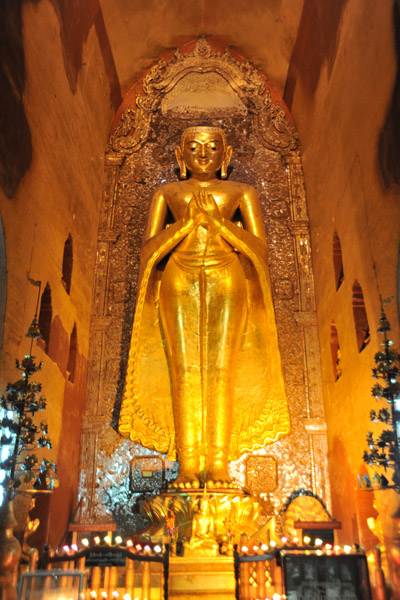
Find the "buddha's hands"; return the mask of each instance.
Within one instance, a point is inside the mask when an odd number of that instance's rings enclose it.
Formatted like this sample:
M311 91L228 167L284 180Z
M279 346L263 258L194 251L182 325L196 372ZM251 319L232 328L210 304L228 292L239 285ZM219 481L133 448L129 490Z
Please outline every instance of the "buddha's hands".
M212 194L209 193L205 190L200 190L193 193L187 209L187 218L192 219L200 224L203 223L209 222L211 216L211 220L215 219L219 220L221 218L221 214L217 204Z
M205 213L211 217L216 218L220 218L221 214L219 208L213 195L209 193L205 190L201 190L195 193L192 198L194 198L200 209Z

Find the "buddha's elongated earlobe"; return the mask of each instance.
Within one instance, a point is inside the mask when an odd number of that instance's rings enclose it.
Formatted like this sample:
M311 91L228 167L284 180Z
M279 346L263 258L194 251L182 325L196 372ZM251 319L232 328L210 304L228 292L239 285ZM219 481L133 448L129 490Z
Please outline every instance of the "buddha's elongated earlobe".
M227 146L224 157L221 167L221 178L226 180L227 176L227 171L228 167L232 154L232 146Z
M187 178L187 171L186 164L183 158L181 149L178 145L175 148L175 155L179 166L180 172L180 179L184 180L185 179Z

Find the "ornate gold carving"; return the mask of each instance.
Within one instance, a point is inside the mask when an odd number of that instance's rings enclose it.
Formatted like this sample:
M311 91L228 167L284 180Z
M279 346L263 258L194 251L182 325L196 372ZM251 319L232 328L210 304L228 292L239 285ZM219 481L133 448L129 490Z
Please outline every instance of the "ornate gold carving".
M257 71L249 62L240 61L234 58L228 49L222 54L212 51L211 47L206 39L200 38L196 43L192 52L182 54L178 49L170 61L159 61L144 79L142 86L146 96L138 102L147 110L156 110L162 96L172 89L180 79L191 72L205 73L214 71L224 77L248 107L250 98L256 98L255 105L260 104L260 97L264 91L264 83Z
M151 114L144 108L139 94L136 99L137 108L130 107L126 108L119 123L115 129L110 139L110 149L121 153L128 154L137 152L147 140L151 119Z
M88 521L116 519L120 530L125 529L128 535L145 527L146 521L138 514L139 494L131 491L129 485L129 465L134 458L153 454L149 450L121 438L115 431L131 333L137 287L140 246L144 231L149 195L163 181L177 180L172 168L174 147L184 128L199 123L199 113L182 107L181 111L161 113L161 101L187 73L194 72L194 62L201 68L210 66L206 42L205 48L191 58L192 64L185 72L185 56L158 65L153 73L155 80L140 97L147 98L146 107L135 104L131 111L142 110L143 115L126 114L110 140L121 152L110 150L106 157L104 193L100 216L100 231L115 231L120 233L114 241L99 241L96 266L93 315L91 328L87 407L84 419L87 424L82 440L80 494L84 499L82 518ZM300 255L300 239L308 241L308 219L300 153L297 149L287 152L288 142L284 126L281 133L285 141L276 144L272 151L262 139L261 127L272 128L266 135L267 140L277 135L280 127L271 126L265 114L259 123L258 114L267 109L262 81L254 67L242 69L240 60L228 67L222 53L211 53L214 67L220 61L219 75L228 81L234 74L246 112L205 111L201 120L218 123L226 130L229 143L234 143L237 149L232 160L233 171L230 180L244 181L254 186L259 194L268 243L269 265L281 356L292 426L292 434L268 447L268 455L277 461L279 476L276 490L270 495L271 509L278 521L281 508L293 490L311 487L329 505L329 486L326 463L326 434L308 433L304 426L304 416L323 418L319 349L316 325L308 326L314 321L313 276L309 249L304 256ZM245 486L247 455L229 465L230 477L241 486ZM165 481L170 484L176 476L177 465L165 460ZM167 66L171 62L179 64L175 71ZM138 117L138 130L131 129Z
M249 456L246 461L246 485L255 495L267 494L275 491L278 485L277 476L277 462L275 458L271 456Z
M267 90L264 100L263 109L258 111L257 118L257 129L260 141L267 148L274 151L278 151L285 156L297 148L298 144L297 134L293 126L287 118L283 108L272 103L269 90Z
M123 154L136 153L148 139L152 116L160 107L163 97L171 91L181 79L190 73L216 73L222 76L237 94L249 112L255 116L255 123L260 141L265 147L285 155L296 148L298 144L295 129L288 119L282 107L272 103L269 90L264 95L265 85L257 70L248 62L240 61L233 57L228 48L223 55L213 51L206 39L202 38L197 41L192 52L182 54L178 49L169 61L160 60L143 79L142 86L144 95L137 93L134 107L128 106L123 113L117 126L114 130L110 139L110 149Z
M193 521L196 520L202 501L206 498L209 517L213 522L211 539L221 542L229 538L231 543L239 543L241 534L253 535L259 528L260 524L259 520L262 516L262 507L259 501L253 497L239 492L212 492L205 494L192 491L189 492L164 493L158 496L146 500L144 504L143 509L151 524L148 533L153 541L160 541L166 533L165 527L167 519L172 512L174 516L174 524L177 529L179 541L188 541L192 536Z
M98 241L101 242L109 242L113 243L117 240L118 236L118 230L110 229L106 229L108 230L100 230L98 236Z
M121 166L125 158L124 154L114 153L108 153L105 158L105 162L106 166Z
M130 468L130 488L132 492L152 491L156 488L158 489L162 487L164 480L165 467L163 459L158 455L153 456L144 456L136 457L131 461Z
M320 435L327 432L327 428L326 421L320 418L309 418L304 420L305 428L308 434L315 435Z

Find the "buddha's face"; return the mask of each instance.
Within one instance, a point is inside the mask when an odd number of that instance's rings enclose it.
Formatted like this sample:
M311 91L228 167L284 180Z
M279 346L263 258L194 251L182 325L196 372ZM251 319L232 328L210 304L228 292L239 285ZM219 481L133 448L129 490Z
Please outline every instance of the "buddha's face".
M194 175L205 176L207 175L214 176L221 167L225 154L225 149L224 142L220 133L216 132L190 132L184 139L182 150L182 157L189 171Z

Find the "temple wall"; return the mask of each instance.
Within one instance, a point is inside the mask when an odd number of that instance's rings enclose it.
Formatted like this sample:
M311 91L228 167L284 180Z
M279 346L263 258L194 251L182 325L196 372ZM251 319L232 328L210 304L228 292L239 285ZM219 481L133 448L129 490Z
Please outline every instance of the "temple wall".
M392 2L354 1L347 2L340 24L335 51L322 62L314 92L308 73L292 70L295 81L291 108L302 144L305 180L309 211L325 403L328 427L329 455L333 514L344 525L338 537L344 542L350 539L363 542L367 535L365 516L376 516L372 498L359 500L357 476L361 469L366 432L377 428L369 421L369 411L378 406L371 396L373 358L381 338L376 332L380 310L380 298L395 297L385 310L391 323L396 348L399 344L399 331L397 281L400 209L398 188L385 189L378 164L378 140L391 99L396 72L396 60L392 30ZM362 352L358 353L352 307L352 287L355 280L361 285L372 339ZM341 353L342 376L334 382L330 344L332 319L336 324ZM336 292L333 265L333 237L335 230L340 238L345 280ZM392 491L360 494L374 496L381 518L385 510L389 518ZM304 56L292 56L292 63L311 55L312 36L310 46L297 44L297 51ZM390 517L384 527L388 535L392 525ZM313 54L314 66L321 59Z
M13 198L0 191L0 210L4 229L7 264L7 300L3 346L0 350L0 388L17 377L13 360L30 350L25 334L34 315L37 289L28 283L26 274L51 286L53 323L47 355L40 344L33 351L44 364L40 379L50 407L46 412L62 485L51 497L50 543L58 543L76 499L80 425L85 395L93 278L102 187L104 152L113 113L109 90L114 106L118 106L118 76L125 93L142 70L152 65L161 48L174 46L177 37L199 35L203 30L236 43L257 66L283 85L285 61L269 54L265 40L286 23L287 55L292 52L291 37L300 16L299 4L293 13L288 2L282 3L287 13L257 5L244 16L234 1L226 14L226 3L214 2L205 23L200 22L199 7L180 2L159 18L160 5L155 0L129 21L120 13L107 31L89 12L89 3L82 3L83 23L81 30L66 9L74 4L57 0L9 4L22 7L26 79L23 104L32 139L32 162ZM398 307L399 192L384 187L378 164L378 141L391 100L396 73L391 0L346 0L326 2L305 0L284 97L291 110L301 143L310 225L329 450L333 517L342 521L341 542L370 540L364 518L376 515L372 507L374 495L379 513L391 515L391 492L371 494L357 491L357 476L361 469L366 432L372 428L368 414L377 405L370 395L372 358L379 346L376 331L380 308L379 297L395 296L387 308L397 349L400 341ZM352 308L352 287L355 280L361 284L372 340L360 354L357 349ZM70 296L61 283L63 248L68 235L72 234L74 258ZM340 236L345 280L336 292L333 271L333 232ZM334 382L330 342L332 319L336 324L341 352L341 377ZM75 322L77 327L77 374L72 384L66 373L70 336ZM26 150L30 144L15 121L16 115L9 110L9 122ZM122 62L123 46L130 43L130 62ZM104 18L110 22L111 3L103 2ZM114 71L110 42L120 59ZM388 536L391 525L389 518L385 526Z
M53 445L52 454L58 465L61 485L51 496L50 542L58 544L76 503L76 491L78 471L80 421L85 396L89 330L99 204L101 200L104 152L111 111L108 86L100 65L98 40L91 29L83 49L83 67L78 76L75 94L71 91L64 68L58 20L51 4L47 2L25 3L23 7L23 31L26 77L24 96L24 107L31 134L33 151L31 165L18 188L15 197L7 198L0 190L0 209L4 227L7 268L7 301L3 347L0 351L0 387L16 379L18 374L14 367L14 360L29 352L29 340L24 336L34 315L38 289L28 282L27 275L42 282L42 292L48 282L51 289L52 321L47 354L43 342L34 342L33 353L44 365L37 378L42 384L49 408L38 417L47 420ZM69 296L61 282L64 244L71 233L73 246L73 262L71 288ZM67 368L71 333L75 322L77 333L75 373L71 382ZM37 501L37 511L42 514L42 540L45 533L48 498Z

